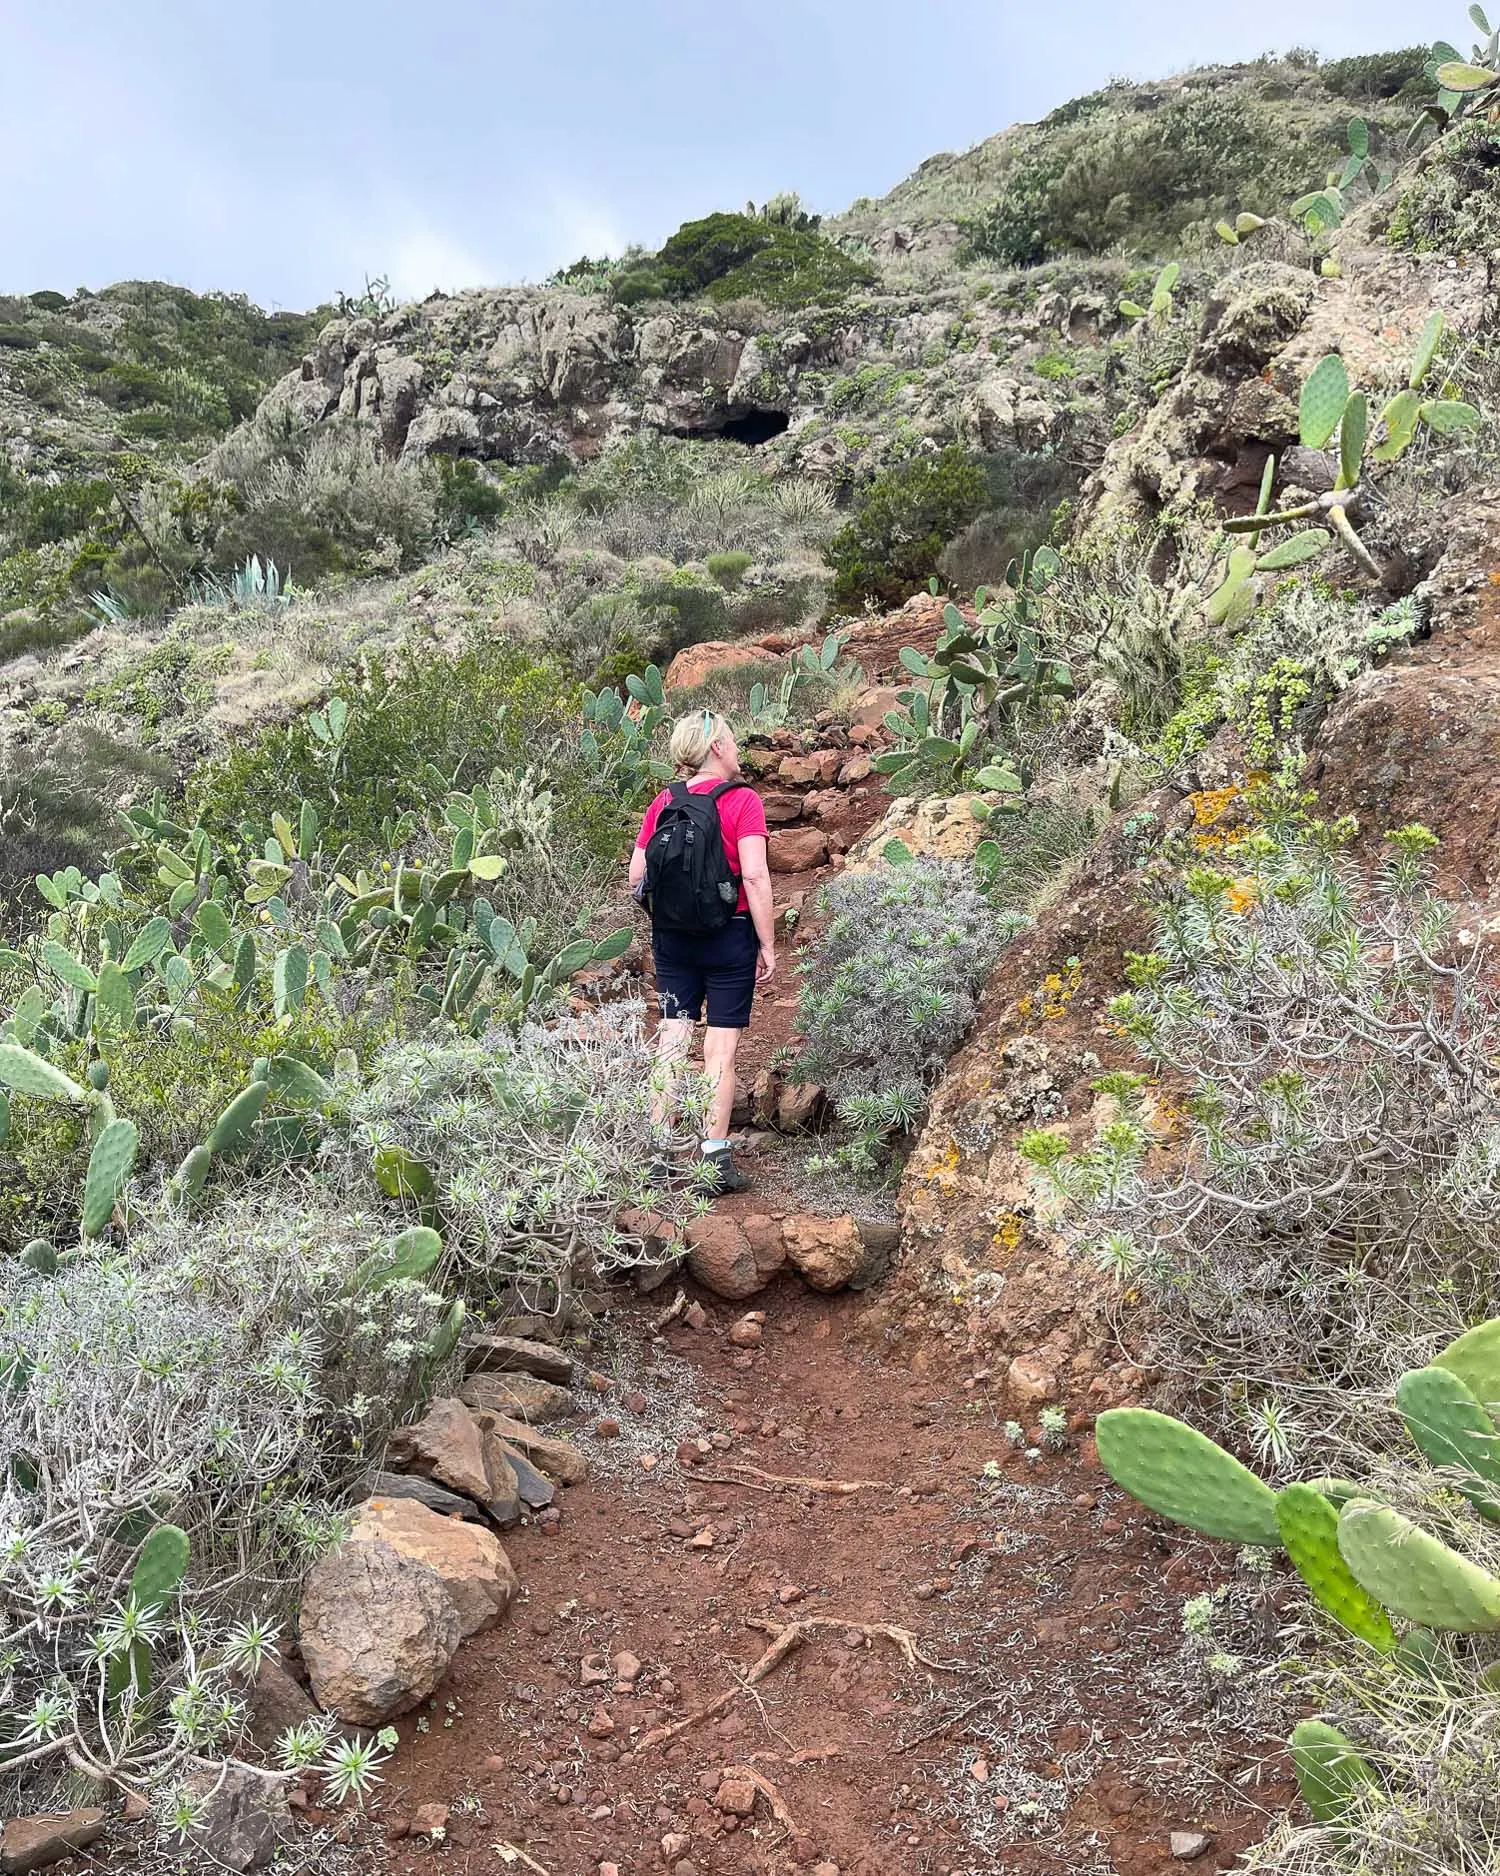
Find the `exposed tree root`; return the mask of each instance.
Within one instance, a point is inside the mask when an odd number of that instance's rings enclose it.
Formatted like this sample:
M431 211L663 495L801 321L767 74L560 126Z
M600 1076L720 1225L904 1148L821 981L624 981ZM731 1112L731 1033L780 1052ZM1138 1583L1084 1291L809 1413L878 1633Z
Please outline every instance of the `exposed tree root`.
M770 1782L748 1765L732 1765L724 1768L723 1778L737 1777L748 1781L767 1799L775 1819L793 1836L801 1835L799 1828L776 1789Z
M752 1479L763 1481L770 1486L791 1486L827 1495L848 1496L867 1489L894 1489L891 1481L854 1480L850 1481L825 1479L813 1477L776 1475L744 1462L728 1461L732 1470L749 1474ZM762 1489L750 1484L750 1480L716 1475L713 1482L747 1486L751 1489Z
M831 1629L890 1641L900 1650L908 1666L943 1672L958 1672L959 1668L938 1662L924 1655L913 1632L890 1624L857 1622L842 1617L809 1617L784 1626L754 1618L746 1625L771 1635L773 1640L743 1678L707 1705L667 1727L655 1729L641 1740L640 1752L664 1745L699 1725L723 1715L741 1691L749 1690L769 1675L785 1658L817 1631Z

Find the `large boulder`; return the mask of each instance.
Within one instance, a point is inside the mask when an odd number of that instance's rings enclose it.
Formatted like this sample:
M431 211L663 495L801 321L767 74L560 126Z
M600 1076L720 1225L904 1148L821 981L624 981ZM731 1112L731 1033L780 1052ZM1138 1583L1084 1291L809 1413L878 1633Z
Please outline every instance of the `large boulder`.
M903 796L894 801L880 822L865 835L851 851L845 873L858 874L879 864L885 848L892 840L899 840L914 857L968 861L987 835L987 823L973 812L976 805L991 805L997 798L969 793L950 797L934 796L919 800Z
M490 1531L436 1513L409 1499L387 1499L376 1497L362 1507L350 1541L383 1540L403 1555L426 1563L439 1575L459 1614L462 1635L466 1638L495 1624L519 1591L519 1579L501 1543Z
M386 1540L366 1538L348 1541L315 1565L304 1587L299 1620L299 1641L319 1704L353 1725L376 1726L428 1699L443 1678L463 1633L461 1616L441 1576L429 1563L404 1553Z

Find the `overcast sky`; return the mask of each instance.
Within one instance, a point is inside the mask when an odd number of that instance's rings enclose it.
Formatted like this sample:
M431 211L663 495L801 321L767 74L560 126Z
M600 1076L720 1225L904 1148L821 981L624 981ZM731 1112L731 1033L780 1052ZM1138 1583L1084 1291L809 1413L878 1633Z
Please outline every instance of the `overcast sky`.
M752 6L666 0L363 0L0 0L0 291L65 290L136 276L245 291L265 305L304 308L384 272L401 294L536 279L583 254L659 242L684 219L791 188L824 213L887 190L929 154L966 146L1116 77L1155 78L1197 62L1245 58L1300 42L1333 56L1468 35L1460 0L1434 10L1413 0L1264 0L1238 7L1183 0L756 0Z

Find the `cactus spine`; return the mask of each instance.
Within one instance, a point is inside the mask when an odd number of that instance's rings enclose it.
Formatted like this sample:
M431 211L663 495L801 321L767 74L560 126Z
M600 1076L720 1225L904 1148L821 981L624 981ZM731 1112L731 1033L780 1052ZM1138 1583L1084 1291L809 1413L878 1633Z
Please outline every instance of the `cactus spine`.
M1095 1430L1100 1462L1115 1481L1148 1508L1209 1535L1274 1549L1281 1541L1274 1492L1213 1441L1182 1422L1148 1409L1112 1409L1099 1416Z

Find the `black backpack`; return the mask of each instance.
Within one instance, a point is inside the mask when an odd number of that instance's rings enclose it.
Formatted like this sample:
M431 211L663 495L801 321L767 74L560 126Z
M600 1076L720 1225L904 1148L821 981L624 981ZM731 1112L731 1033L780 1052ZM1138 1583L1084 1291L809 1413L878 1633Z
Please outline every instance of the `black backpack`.
M730 867L724 846L717 802L728 791L750 785L740 780L725 780L708 791L692 792L685 781L673 783L647 846L644 900L658 929L703 936L721 931L736 913L740 882Z

